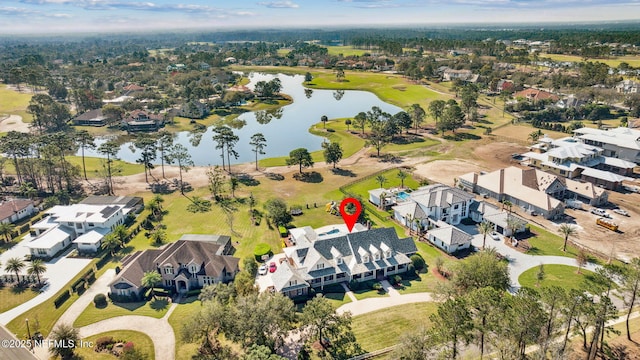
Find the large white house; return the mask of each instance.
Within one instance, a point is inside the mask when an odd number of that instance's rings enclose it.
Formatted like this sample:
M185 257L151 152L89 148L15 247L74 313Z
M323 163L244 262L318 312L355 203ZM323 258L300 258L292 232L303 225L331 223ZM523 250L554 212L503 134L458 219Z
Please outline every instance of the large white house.
M100 242L104 236L113 230L116 226L124 223L126 216L131 209L120 205L98 205L75 204L67 206L55 206L44 212L49 215L32 226L28 240L27 246L30 250L32 256L36 257L51 258L68 247L72 242L76 242L80 251L95 252L100 248Z
M404 225L413 229L419 226L424 229L429 226L430 222L441 221L448 224L455 225L459 224L462 219L469 216L469 207L473 201L474 196L460 189L455 188L442 184L434 184L419 188L411 193L407 200L393 207L394 215L395 220Z
M393 228L368 229L357 223L353 232L349 233L337 225L333 230L319 232L309 227L290 229L293 245L284 249L285 257L272 275L273 289L291 297L307 294L309 287L322 288L326 285L343 282L356 281L360 282L402 273L407 271L407 267L411 262L409 257L418 251L412 238L400 239Z
M640 164L640 130L623 127L619 127L611 130L597 129L584 127L579 129L574 130L574 136L582 142L586 144L596 146L603 149L603 155L608 157L617 158Z

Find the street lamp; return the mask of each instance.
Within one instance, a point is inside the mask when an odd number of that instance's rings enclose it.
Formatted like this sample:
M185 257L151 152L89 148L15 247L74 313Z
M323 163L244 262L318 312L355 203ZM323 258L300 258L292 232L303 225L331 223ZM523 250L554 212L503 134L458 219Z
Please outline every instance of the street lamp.
M29 342L28 343L30 347L31 350L32 348L32 339L30 331L28 318L26 319L25 320L27 329L28 337Z

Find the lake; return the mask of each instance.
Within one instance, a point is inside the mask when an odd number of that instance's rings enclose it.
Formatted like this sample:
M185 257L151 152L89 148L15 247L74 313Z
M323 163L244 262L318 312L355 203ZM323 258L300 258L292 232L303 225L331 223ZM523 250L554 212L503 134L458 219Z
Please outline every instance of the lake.
M309 128L314 124L319 122L321 117L325 114L329 119L353 117L361 111L368 111L374 106L380 107L383 111L394 114L403 109L384 102L371 92L347 90L340 92L332 90L313 90L312 95L305 94L304 75L294 75L249 73L250 82L247 86L252 89L259 80L269 81L276 77L281 80L282 88L281 92L293 97L293 103L272 111L252 112L244 113L233 122L234 132L240 139L234 148L239 154L238 159L231 159L234 164L255 161L255 154L249 144L252 135L259 132L264 135L267 141L267 146L264 150L266 154L260 155L261 159L265 158L287 156L291 150L302 147L307 148L310 152L322 149L321 144L325 138L308 133ZM221 165L220 150L215 149L216 144L212 139L213 131L211 126L202 136L198 146L194 146L190 140L194 136L190 131L180 132L175 135L175 142L180 143L188 148L196 166ZM139 151L135 154L131 149L131 143L126 143L121 146L118 157L124 161L133 162L139 158ZM85 151L86 156L104 157L94 151ZM97 139L97 146L106 141L106 139ZM158 155L157 163L161 163Z

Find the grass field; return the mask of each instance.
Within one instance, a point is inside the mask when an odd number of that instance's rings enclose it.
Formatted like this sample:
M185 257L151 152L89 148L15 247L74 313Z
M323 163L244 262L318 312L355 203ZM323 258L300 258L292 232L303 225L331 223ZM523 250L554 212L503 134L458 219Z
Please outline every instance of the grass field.
M596 62L600 62L608 65L608 66L616 68L621 64L619 63L625 62L633 67L640 67L640 56L622 56L618 57L612 57L604 59L588 58L587 61ZM555 61L579 62L584 62L584 58L580 56L575 55L553 54L548 54L540 54L540 58L550 58Z
M30 289L31 288L18 288L10 286L5 286L0 289L0 314L11 309L33 298L38 295L38 292Z
M103 308L98 308L92 303L86 308L76 320L73 325L76 327L80 327L95 323L106 319L121 316L135 315L152 317L155 318L162 318L166 313L170 305L167 300L162 299L158 299L147 302L121 303L116 304L109 301L107 306Z
M430 324L429 316L435 312L437 308L437 303L416 303L398 306L377 311L354 317L352 327L357 339L359 343L365 351L369 352L396 344L402 335L423 326L427 328Z
M13 114L22 116L24 122L32 122L32 116L25 112L33 94L29 93L22 93L9 89L6 85L2 84L0 87L0 103L0 114Z
M125 176L144 172L144 167L140 164L129 163L121 160L115 160L112 164L112 169L114 176ZM102 178L105 171L102 165L105 163L105 159L94 157L85 157L85 161L87 176L89 179ZM83 177L82 162L82 156L67 156L66 159L73 165L79 167L80 176ZM15 168L12 161L10 160L5 163L4 172L11 174L15 174Z
M145 359L151 360L155 358L153 342L147 335L139 332L126 330L119 330L99 334L82 339L83 341L87 341L95 343L96 340L102 337L112 337L116 340L121 340L125 342L132 342L135 348L146 354ZM102 360L110 360L119 359L115 355L104 353L96 353L93 348L77 348L75 352L81 359Z
M329 55L339 55L341 54L346 57L347 56L361 56L365 54L366 53L371 53L371 51L370 50L358 49L354 48L351 46L325 46L328 50Z
M176 339L176 349L175 360L191 360L192 356L196 353L199 344L187 343L184 342L181 335L183 326L188 321L192 315L197 313L201 307L201 303L195 296L187 299L184 303L179 304L172 313L168 320L174 331Z
M531 255L544 255L563 256L575 258L578 253L578 249L570 244L567 245L567 251L563 253L562 249L564 242L564 238L559 235L550 232L534 225L530 224L530 229L536 236L527 239L531 247L527 253Z
M538 283L537 276L539 270L539 266L529 269L521 274L518 280L521 286L534 288L548 286L558 286L567 290L572 289L593 289L594 284L593 279L594 272L582 269L580 274L576 273L579 268L565 265L557 265L549 264L544 266L544 271L545 275L543 280Z

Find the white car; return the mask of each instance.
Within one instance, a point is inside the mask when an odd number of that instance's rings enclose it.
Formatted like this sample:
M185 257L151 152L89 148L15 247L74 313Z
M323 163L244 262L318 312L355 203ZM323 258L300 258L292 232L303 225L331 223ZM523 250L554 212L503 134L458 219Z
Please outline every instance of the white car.
M498 233L494 231L494 233L493 231L490 235L492 239L493 238L495 240L499 240L500 238L499 234Z
M267 265L265 264L264 264L259 267L258 272L259 275L266 275L268 271Z
M591 213L592 213L599 216L606 217L610 217L610 215L604 210L600 208L593 208L592 210L591 208Z
M620 215L626 216L630 216L629 214L626 210L620 209L614 209L613 212Z

